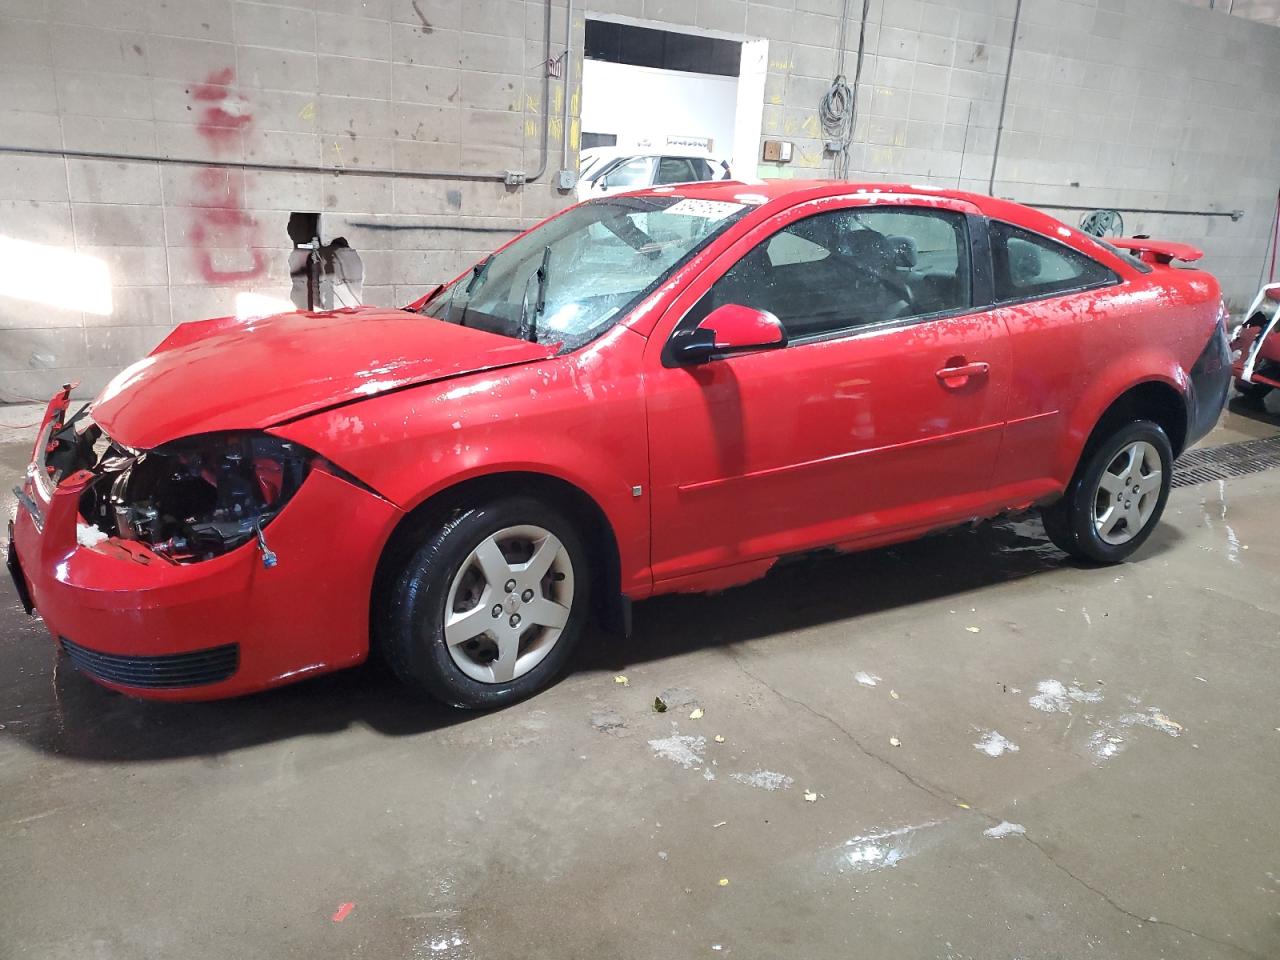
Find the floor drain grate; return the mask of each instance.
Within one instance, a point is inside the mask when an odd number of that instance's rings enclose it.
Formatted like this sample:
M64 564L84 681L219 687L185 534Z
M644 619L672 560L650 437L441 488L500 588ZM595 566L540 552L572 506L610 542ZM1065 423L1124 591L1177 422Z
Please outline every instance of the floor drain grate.
M1179 487L1232 478L1280 467L1280 436L1275 436L1189 451L1180 457L1175 467L1172 486Z

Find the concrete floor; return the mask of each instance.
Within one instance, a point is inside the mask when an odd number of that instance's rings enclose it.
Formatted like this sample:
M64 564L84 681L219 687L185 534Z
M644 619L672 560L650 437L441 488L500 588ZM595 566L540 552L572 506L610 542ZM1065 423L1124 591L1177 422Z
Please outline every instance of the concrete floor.
M1280 470L1174 491L1163 525L1134 562L1112 569L1080 569L1045 543L1034 520L957 532L891 550L789 564L758 584L716 596L666 598L639 605L634 639L592 638L563 682L531 701L494 715L460 715L414 701L372 666L236 702L186 706L147 705L101 690L58 661L40 623L24 618L6 581L0 592L0 958L602 958L1223 958L1280 956L1280 512ZM1240 407L1208 442L1274 434L1280 418ZM0 444L0 473L18 475L27 445ZM1018 746L997 757L974 748L993 730ZM983 833L1005 820L1026 829L997 840ZM661 715L651 707L658 694L673 705Z

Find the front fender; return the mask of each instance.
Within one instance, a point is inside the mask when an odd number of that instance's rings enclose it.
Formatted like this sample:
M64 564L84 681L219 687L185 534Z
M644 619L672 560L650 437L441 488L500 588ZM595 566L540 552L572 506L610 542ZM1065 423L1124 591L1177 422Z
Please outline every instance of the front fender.
M648 451L643 387L639 359L645 340L622 326L580 351L543 361L407 389L325 411L272 429L272 433L299 442L327 457L406 512L457 484L489 475L514 472L543 474L573 485L594 501L610 524L618 544L623 591L638 598L649 589Z

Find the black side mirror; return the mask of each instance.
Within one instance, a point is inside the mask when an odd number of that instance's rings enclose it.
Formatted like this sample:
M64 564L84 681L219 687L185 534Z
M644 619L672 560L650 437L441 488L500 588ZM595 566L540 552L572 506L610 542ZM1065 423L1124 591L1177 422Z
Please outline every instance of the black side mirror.
M716 356L780 348L787 345L788 339L784 329L777 317L771 313L735 304L725 304L713 310L693 329L677 332L670 341L671 356L677 363L688 365L704 363Z

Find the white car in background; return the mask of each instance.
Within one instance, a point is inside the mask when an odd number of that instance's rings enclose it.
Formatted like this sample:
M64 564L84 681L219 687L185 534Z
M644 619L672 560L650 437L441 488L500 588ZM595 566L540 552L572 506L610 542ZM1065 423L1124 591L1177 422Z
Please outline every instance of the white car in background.
M611 194L668 184L730 179L729 162L717 158L708 152L694 149L669 147L664 149L600 147L583 150L581 154L577 198L584 200Z

